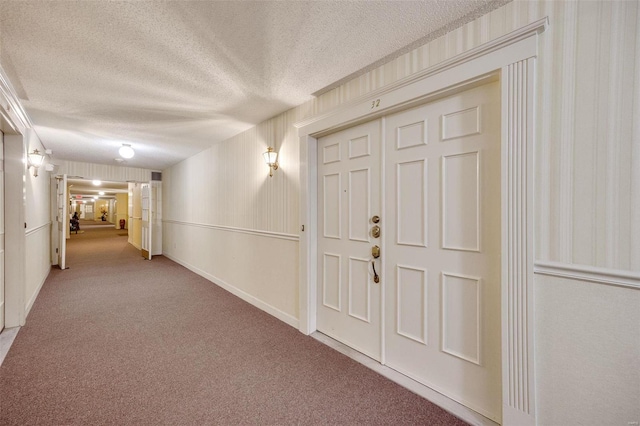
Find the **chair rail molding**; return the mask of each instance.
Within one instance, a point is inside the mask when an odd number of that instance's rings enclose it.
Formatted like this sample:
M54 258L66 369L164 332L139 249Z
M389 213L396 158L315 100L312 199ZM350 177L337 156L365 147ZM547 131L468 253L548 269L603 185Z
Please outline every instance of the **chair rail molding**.
M533 163L535 92L535 63L538 52L538 37L549 25L546 17L383 88L369 93L326 113L297 124L300 141L300 223L306 225L307 232L300 233L300 266L299 315L300 331L308 335L315 331L317 271L317 238L313 230L317 229L317 138L331 132L430 101L496 79L500 79L502 105L501 115L502 137L501 145L502 195L501 209L502 253L501 315L502 319L502 425L536 425L533 331Z
M299 240L299 236L295 234L291 234L279 232L267 231L245 228L230 226L219 225L199 223L195 222L181 221L169 219L163 219L162 223L175 224L185 226L195 227L220 230L231 232L247 234L265 237L282 239L286 240L297 241Z
M630 288L640 290L640 272L621 270L583 265L573 264L558 262L537 260L534 265L534 273L536 274L569 279L600 284Z

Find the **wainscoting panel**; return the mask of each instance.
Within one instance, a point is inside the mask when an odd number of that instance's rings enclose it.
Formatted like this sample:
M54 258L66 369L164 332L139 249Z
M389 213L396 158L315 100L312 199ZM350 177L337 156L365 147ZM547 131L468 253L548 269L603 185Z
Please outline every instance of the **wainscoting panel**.
M254 234L193 224L164 221L163 232L163 254L239 297L294 327L298 326L297 264L298 250L298 241L294 240Z
M28 265L25 272L25 311L27 316L31 309L38 295L40 290L50 271L50 245L51 223L46 223L29 230L26 234L26 249Z

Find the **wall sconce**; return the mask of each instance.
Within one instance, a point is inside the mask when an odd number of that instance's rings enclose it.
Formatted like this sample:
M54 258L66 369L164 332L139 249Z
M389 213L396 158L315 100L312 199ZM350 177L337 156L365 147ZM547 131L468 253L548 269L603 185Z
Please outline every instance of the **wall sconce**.
M272 177L273 175L273 170L277 170L278 169L277 154L272 147L268 147L267 151L263 153L263 157L265 161L265 162L270 168L270 172L269 176Z
M30 153L28 153L28 167L33 167L34 169L33 173L34 177L38 177L38 169L43 163L44 159L44 155L40 153L38 149L34 149L34 151Z

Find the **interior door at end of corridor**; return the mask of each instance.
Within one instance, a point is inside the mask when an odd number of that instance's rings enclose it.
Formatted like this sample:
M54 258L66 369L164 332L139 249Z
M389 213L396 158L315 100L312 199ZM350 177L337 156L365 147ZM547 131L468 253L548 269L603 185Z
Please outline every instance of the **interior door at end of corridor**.
M68 213L68 204L69 202L67 194L67 175L65 174L60 176L56 176L56 193L57 213L56 217L57 233L57 249L58 264L59 268L63 270L66 269L66 240L70 225L70 219Z
M385 118L385 171L387 236L385 250L386 292L385 336L386 364L499 423L501 416L501 340L500 297L501 263L500 96L499 83L493 82Z
M373 225L371 217L381 215L381 165L380 148L381 120L376 120L323 137L318 140L318 225L317 330L380 362L382 354L381 343L382 328L381 311L381 284L374 279L374 270L381 275L380 260L372 258L372 247L381 245L379 238L374 238L371 233Z
M151 214L152 197L151 186L149 183L142 183L141 188L142 214L141 224L142 232L141 248L142 246L141 254L146 259L151 260L152 256L152 237Z

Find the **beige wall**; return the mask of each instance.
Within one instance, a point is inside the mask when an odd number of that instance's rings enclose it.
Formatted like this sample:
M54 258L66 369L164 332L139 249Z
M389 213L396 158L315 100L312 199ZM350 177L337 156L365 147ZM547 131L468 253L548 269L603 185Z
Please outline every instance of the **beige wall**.
M125 221L125 229L128 229L128 194L116 194L116 213L115 224L119 229L119 221L124 218Z
M551 27L541 35L537 65L535 237L536 260L599 267L603 271L640 271L640 89L640 9L637 2L515 1L325 94L211 148L164 171L165 253L293 325L298 317L298 267L296 234L299 228L298 138L292 123L319 114L548 15ZM539 424L624 424L640 419L640 380L640 330L639 287L623 287L535 275L537 417ZM280 154L281 167L271 179L260 155L271 144ZM265 274L273 264L278 274Z
M25 230L26 240L26 271L25 294L26 310L28 314L51 268L50 257L51 222L50 213L50 174L44 171L44 163L39 172L38 177L34 177L32 169L28 170L25 181L25 220L27 225ZM30 152L34 149L38 149L43 152L44 148L35 132L27 131L24 138L27 151Z
M109 212L109 201L107 200L97 200L94 204L94 217L96 221L100 221L102 216L101 210L104 208L107 213Z

